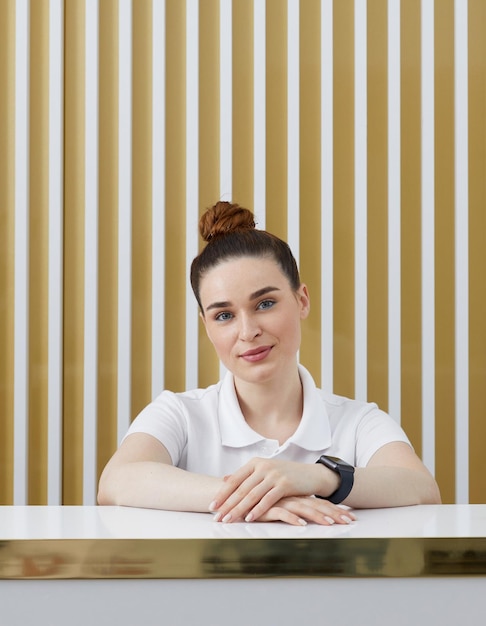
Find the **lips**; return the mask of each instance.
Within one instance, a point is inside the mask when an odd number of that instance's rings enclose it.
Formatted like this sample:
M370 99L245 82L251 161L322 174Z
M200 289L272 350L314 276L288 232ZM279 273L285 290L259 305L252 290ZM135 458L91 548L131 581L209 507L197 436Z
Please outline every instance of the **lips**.
M270 352L273 346L260 346L260 347L246 351L246 352L241 354L240 357L247 361L252 362L263 360Z

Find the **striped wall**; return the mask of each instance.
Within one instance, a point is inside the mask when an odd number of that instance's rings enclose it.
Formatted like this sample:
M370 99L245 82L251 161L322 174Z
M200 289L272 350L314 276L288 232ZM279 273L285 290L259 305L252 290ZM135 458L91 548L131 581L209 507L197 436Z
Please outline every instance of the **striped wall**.
M0 0L0 504L94 504L98 475L136 413L163 387L178 390L214 382L220 369L199 322L188 280L188 267L199 246L197 223L199 213L220 198L233 200L254 210L259 224L289 241L312 296L312 315L305 323L300 358L321 385L341 394L376 401L404 426L417 450L439 481L445 502L485 502L486 478L482 463L486 441L486 0L166 0Z

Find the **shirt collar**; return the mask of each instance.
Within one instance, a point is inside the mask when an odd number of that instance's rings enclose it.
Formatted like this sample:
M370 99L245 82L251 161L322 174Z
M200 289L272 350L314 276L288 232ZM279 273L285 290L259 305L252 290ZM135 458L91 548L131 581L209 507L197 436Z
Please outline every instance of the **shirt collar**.
M289 439L287 443L292 443L300 447L310 451L318 451L323 450L331 445L331 430L329 419L324 400L320 391L316 386L314 381L308 370L299 364L299 373L303 387L304 401L303 413L301 421L296 431Z
M317 388L311 375L303 366L299 365L299 373L303 387L304 399L304 408L301 422L296 431L282 447L293 444L310 451L318 451L328 448L331 443L331 430L325 404L321 394ZM249 427L244 418L239 405L235 389L233 375L228 371L222 380L219 400L218 415L222 445L237 448L245 447L266 439Z
M250 428L244 418L238 401L234 384L234 376L228 371L225 375L222 381L219 398L218 415L222 445L237 448L248 446L265 439L265 438Z

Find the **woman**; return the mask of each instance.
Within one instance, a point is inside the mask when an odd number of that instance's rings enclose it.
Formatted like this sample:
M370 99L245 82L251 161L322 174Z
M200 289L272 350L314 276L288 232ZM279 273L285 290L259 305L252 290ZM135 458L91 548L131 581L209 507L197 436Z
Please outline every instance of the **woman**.
M188 511L212 511L215 521L281 521L296 525L311 522L325 525L349 523L356 519L352 508L388 507L441 502L436 482L414 452L403 430L375 405L346 399L317 389L308 371L296 361L301 338L301 322L309 315L310 301L307 287L300 280L296 262L287 244L270 233L256 229L251 211L234 204L219 202L200 218L200 232L207 245L194 260L191 269L191 283L208 337L228 372L219 384L183 393L164 392L139 414L100 478L98 503Z

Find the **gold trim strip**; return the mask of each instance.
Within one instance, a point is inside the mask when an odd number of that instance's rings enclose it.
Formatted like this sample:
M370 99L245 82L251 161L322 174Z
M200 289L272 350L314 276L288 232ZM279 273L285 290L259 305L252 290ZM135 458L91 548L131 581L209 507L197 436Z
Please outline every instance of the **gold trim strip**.
M174 540L154 539L13 540L0 542L0 579L192 579L281 577L329 577L350 578L474 576L486 576L486 537L476 538L381 538L343 539L178 539Z

